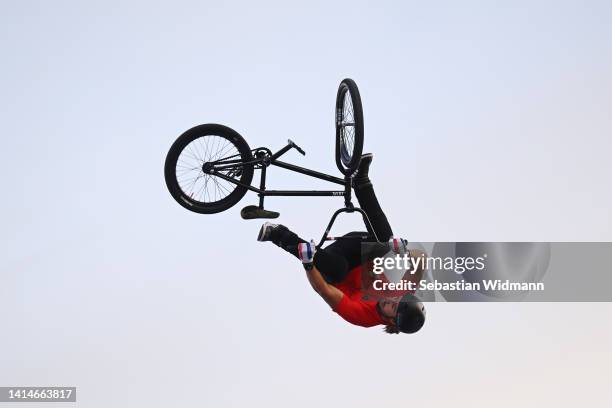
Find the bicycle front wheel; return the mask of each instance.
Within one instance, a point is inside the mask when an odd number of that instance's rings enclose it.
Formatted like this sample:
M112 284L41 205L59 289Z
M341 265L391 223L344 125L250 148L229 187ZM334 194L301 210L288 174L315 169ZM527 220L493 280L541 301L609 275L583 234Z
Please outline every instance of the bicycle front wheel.
M172 196L181 206L197 213L210 214L225 211L237 203L247 193L247 188L233 182L238 182L244 185L250 185L253 175L253 165L246 164L252 160L251 149L242 136L229 127L217 124L203 124L190 129L181 135L171 147L167 155L164 169L166 185ZM218 173L225 177L215 175L210 173L210 167L219 167Z
M363 146L364 133L362 105L359 91L355 82L351 79L346 78L341 82L338 91L336 101L336 163L339 170L344 174L348 176L353 174L357 169L360 163Z

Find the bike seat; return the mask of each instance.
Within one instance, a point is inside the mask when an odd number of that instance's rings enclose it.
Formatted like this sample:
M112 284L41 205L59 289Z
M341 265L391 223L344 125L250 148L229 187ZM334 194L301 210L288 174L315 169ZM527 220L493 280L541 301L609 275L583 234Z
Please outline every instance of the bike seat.
M270 218L268 219L280 217L278 212L266 210L259 207L255 205L250 205L243 208L240 213L242 218L246 220L247 219Z

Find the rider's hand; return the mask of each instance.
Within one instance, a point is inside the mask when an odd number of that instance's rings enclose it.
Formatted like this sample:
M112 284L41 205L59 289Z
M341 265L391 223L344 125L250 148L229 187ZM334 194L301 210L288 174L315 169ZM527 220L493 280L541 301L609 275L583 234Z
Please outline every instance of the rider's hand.
M307 270L312 268L314 256L316 252L316 246L313 240L309 242L301 243L298 244L298 252L299 258L302 262Z
M408 241L404 239L400 238L397 238L391 237L388 242L389 248L391 250L397 254L402 255L406 254L409 252L407 247L408 245Z

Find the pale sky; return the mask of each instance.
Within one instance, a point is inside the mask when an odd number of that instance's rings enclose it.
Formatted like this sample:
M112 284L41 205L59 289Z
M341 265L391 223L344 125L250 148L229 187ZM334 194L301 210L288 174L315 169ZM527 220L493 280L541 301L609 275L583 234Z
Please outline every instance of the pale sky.
M163 182L163 162L169 146L185 130L199 123L222 123L239 131L251 145L279 149L289 137L307 151L306 157L290 152L286 161L335 174L333 112L337 84L346 76L357 80L364 103L365 151L375 152L371 173L378 196L397 234L412 241L612 241L610 175L612 79L612 6L604 1L436 2L293 2L7 1L0 15L0 118L3 125L3 146L0 150L2 256L0 262L0 385L76 385L79 407L256 406L279 407L407 405L486 407L608 405L612 305L605 303L428 304L428 322L415 336L394 336L345 324L310 288L299 263L272 245L255 242L260 222L239 219L240 207L257 202L252 193L227 212L211 216L190 213L173 201ZM281 213L280 221L306 237L318 239L341 198L270 198L266 206ZM328 185L274 168L268 183L276 188L314 188ZM358 218L345 217L338 223L337 232L361 228Z

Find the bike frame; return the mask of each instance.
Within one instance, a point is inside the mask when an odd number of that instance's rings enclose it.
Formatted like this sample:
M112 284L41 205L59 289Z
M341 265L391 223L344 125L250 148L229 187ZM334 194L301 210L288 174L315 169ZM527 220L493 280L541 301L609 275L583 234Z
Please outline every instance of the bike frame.
M266 148L258 148L251 151L253 160L244 163L239 159L229 160L223 159L216 162L208 163L208 168L202 170L210 174L257 193L259 197L259 208L263 209L265 196L343 196L345 201L345 207L338 210L334 213L322 238L317 247L321 247L326 240L342 239L346 237L329 237L328 234L337 216L343 212L358 212L362 215L368 231L378 242L378 237L373 229L368 216L361 208L354 207L351 201L352 176L347 176L340 178L278 160L283 155L293 148L297 149L301 154L306 155L299 147L289 140L289 144L273 154ZM267 190L266 185L267 166L275 166L340 185L344 186L344 190ZM246 166L252 166L261 170L259 188L241 182L219 171L224 170L236 170ZM363 237L349 237L353 238L365 238Z
M294 147L289 144L274 154L265 154L271 152L265 148L253 149L254 156L260 155L249 162L242 162L239 160L222 160L218 162L213 162L208 174L213 175L257 193L260 198L260 207L263 208L263 198L267 196L345 196L345 205L351 202L351 177L340 178L278 160L278 158ZM340 185L344 186L344 190L267 190L266 185L267 166L275 166ZM248 165L261 169L261 174L259 188L241 182L220 172L222 170L238 169Z

